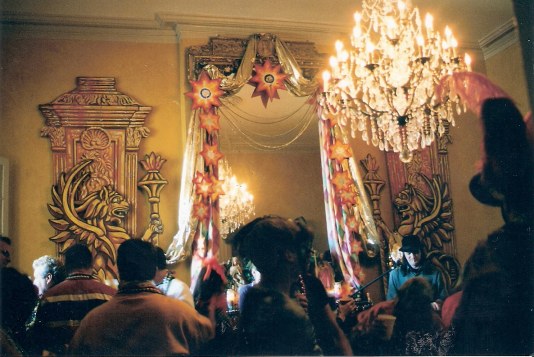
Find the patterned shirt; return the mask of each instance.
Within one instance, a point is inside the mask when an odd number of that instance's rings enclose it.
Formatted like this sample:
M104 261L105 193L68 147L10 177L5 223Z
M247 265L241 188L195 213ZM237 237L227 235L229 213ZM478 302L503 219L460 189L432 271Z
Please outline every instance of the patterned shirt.
M46 350L58 354L64 353L65 349L79 326L81 321L87 314L91 310L109 300L115 295L116 290L102 283L96 278L90 275L82 274L72 274L66 278L66 280L48 290L44 295L38 306L36 316L36 320L31 332L32 337L35 344L39 351Z

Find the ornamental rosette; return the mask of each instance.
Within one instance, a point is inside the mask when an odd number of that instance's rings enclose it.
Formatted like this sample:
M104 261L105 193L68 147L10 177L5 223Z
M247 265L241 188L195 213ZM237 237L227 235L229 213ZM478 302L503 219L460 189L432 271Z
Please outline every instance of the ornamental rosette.
M264 107L266 107L269 99L272 102L274 98L280 99L277 90L286 90L284 82L288 75L281 73L281 65L277 65L273 66L269 60L266 60L263 65L254 64L255 75L250 80L251 84L256 87L251 97L260 96Z
M210 79L209 75L204 70L197 81L190 81L192 90L185 95L193 100L192 109L202 108L207 113L213 106L218 107L222 104L219 99L224 93L224 91L220 89L220 86L222 79Z

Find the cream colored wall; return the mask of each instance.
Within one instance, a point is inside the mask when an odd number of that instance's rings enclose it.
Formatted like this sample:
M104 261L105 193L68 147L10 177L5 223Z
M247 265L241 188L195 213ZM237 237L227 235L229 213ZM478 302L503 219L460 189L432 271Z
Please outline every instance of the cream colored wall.
M515 102L523 115L529 111L529 104L526 78L521 53L521 49L519 43L515 43L496 54L486 60L487 75L507 93Z

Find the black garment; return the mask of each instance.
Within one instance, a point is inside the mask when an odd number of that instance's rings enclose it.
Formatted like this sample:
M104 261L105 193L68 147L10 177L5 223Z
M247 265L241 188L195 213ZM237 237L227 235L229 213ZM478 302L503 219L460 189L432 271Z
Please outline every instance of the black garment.
M456 332L455 345L452 353L459 355L531 355L534 351L533 327L534 317L534 294L532 274L534 257L533 250L533 233L531 225L508 224L489 236L486 242L479 243L473 255L476 259L481 271L486 271L467 281L457 311L451 323Z
M320 355L321 351L317 349L314 340L313 328L308 317L298 303L278 291L254 286L248 290L241 314L239 343L237 353L239 355Z
M306 291L306 295L308 302L308 307L307 312L314 328L316 340L325 355L340 355L341 351L337 348L335 343L337 336L332 335L335 331L328 327L331 325L325 321L326 317L324 310L327 305L330 308L329 298L323 285L319 279L312 275L306 275L302 277ZM293 294L302 288L297 284L292 285L292 294Z

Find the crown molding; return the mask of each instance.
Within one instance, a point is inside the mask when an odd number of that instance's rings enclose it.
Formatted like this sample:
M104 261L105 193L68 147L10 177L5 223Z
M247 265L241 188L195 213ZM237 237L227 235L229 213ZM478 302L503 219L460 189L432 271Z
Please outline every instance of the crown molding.
M113 41L177 43L176 33L171 29L161 28L156 20L128 18L104 17L72 16L65 16L41 14L37 15L33 14L3 11L0 15L0 25L3 33L19 38L38 38Z
M221 36L248 36L254 33L273 33L294 40L305 40L312 41L319 44L325 44L332 45L334 40L337 38L345 36L350 33L350 27L323 23L299 22L284 20L258 19L231 17L220 17L200 15L189 15L173 13L157 13L156 18L162 28L174 28L179 37L193 37L207 35L212 36L215 34Z
M232 17L221 17L201 15L161 12L155 14L153 19L77 16L69 16L0 11L0 24L2 32L19 38L30 37L48 38L144 42L152 42L175 43L181 38L204 38L216 36L231 37L247 37L255 33L274 33L286 40L301 41L310 41L316 44L332 47L336 39L347 38L351 30L350 26L329 23L301 22L285 20L256 19ZM464 42L461 46L465 49L479 49L479 43L473 42Z
M156 13L153 20L145 19L108 17L68 16L1 11L0 16L0 25L3 32L11 36L24 37L41 37L71 39L117 40L134 41L163 42L176 42L178 38L197 38L219 36L240 36L247 37L254 33L274 33L287 39L309 41L330 46L334 43L335 39L345 37L351 32L348 26L335 25L324 23L298 22L286 20L273 20L230 17L220 17L200 15L190 15L174 13Z
M514 19L510 19L505 23L494 30L479 40L479 45L482 51L485 60L486 60L499 53L519 41L519 37Z

